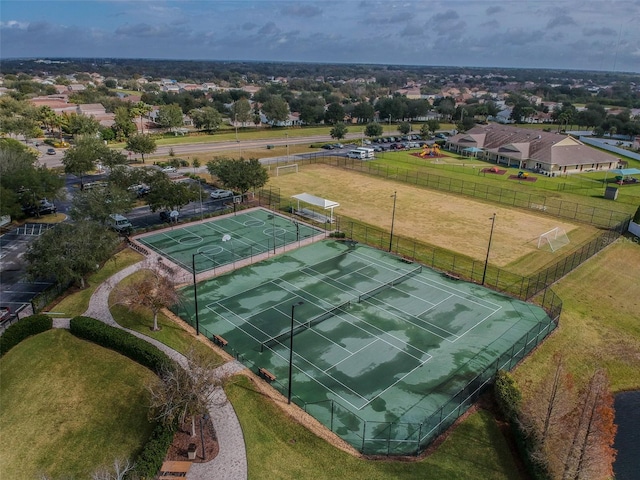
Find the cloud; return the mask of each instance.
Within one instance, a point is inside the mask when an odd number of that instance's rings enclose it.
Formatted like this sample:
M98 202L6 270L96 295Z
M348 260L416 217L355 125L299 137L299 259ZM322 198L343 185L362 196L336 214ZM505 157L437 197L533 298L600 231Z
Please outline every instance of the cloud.
M253 30L258 27L257 26L255 23L250 22L246 22L241 25L241 29L245 31L249 31Z
M548 29L558 28L562 28L566 27L570 25L576 25L575 20L570 16L565 14L561 14L551 19L547 24Z
M258 32L258 34L263 35L276 35L280 33L280 29L276 26L274 22L267 22Z
M582 33L585 35L590 36L598 35L605 36L614 36L616 35L616 31L611 28L607 27L600 27L598 28L587 28L583 29Z
M445 12L433 15L431 21L436 24L449 22L453 20L456 20L460 18L457 12L452 10L448 10Z
M486 9L485 12L488 16L491 16L501 12L504 10L503 7L499 6L491 6Z
M400 36L404 37L407 36L421 36L425 34L425 32L426 28L424 26L420 25L413 23L415 24L410 24L406 25L404 29L400 32Z
M316 17L322 15L323 12L321 8L313 5L308 5L296 4L296 5L281 8L280 12L285 15L308 18Z

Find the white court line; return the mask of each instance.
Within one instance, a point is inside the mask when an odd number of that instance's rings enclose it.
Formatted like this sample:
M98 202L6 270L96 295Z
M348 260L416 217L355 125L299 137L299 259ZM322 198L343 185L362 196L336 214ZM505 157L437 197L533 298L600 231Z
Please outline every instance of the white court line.
M411 279L430 286L436 289L443 291L450 294L454 292L453 294L470 302L475 303L485 308L491 308L486 305L481 304L478 297L446 284L442 283L430 278L427 278L417 275ZM369 259L374 259L375 257L359 252L352 252L353 255L360 256ZM485 302L495 308L500 309L500 305L494 303L487 300L482 299L482 302ZM385 264L391 265L389 262L380 261L381 264ZM427 268L431 267L425 266Z
M468 333L468 332L472 330L499 311L501 309L499 309L495 311L490 313L485 317L474 325L466 330L456 338L457 339L453 341L456 341L458 340Z
M439 302L435 304L431 304L432 306L421 312L416 316L419 317L436 308L444 302L455 296L451 293L450 295ZM425 300L426 303L432 303L430 302L429 302Z

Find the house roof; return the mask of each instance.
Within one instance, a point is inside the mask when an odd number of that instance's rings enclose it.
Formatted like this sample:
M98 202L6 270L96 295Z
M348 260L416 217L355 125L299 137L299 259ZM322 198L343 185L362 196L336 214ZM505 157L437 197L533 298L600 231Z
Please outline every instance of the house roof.
M570 165L580 165L617 162L618 158L606 153L588 146L573 137L554 133L528 129L500 124L491 124L487 125L477 125L465 133L458 134L449 138L448 143L465 148L475 147L510 158L521 160L531 159L541 163L552 164L561 166Z

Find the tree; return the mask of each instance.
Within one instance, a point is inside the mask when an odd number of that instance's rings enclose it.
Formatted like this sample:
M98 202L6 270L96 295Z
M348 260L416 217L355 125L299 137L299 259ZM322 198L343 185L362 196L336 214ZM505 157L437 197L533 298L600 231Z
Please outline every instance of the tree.
M14 139L2 138L0 142L0 215L23 216L23 209L28 209L35 206L42 198L53 199L57 198L61 189L64 185L64 179L45 166L37 164L37 156L27 147Z
M398 129L403 135L407 135L411 130L411 124L408 122L402 122L398 125Z
M100 264L107 260L113 253L119 241L117 235L96 222L88 221L80 221L73 223L61 223L48 230L29 245L25 258L27 262L27 273L31 279L48 279L53 280L62 285L73 283L85 288L85 276L98 270Z
M196 128L210 132L218 129L222 121L222 118L219 112L213 107L205 107L193 110L191 110L190 115Z
M201 187L193 183L176 182L172 182L166 174L154 176L147 182L151 188L146 198L148 205L152 211L165 210L179 210L184 206L200 197L201 193L200 191Z
M330 136L335 139L339 140L345 137L348 132L348 129L344 123L337 123L330 131Z
M143 117L148 114L152 111L153 107L145 103L146 102L139 101L131 107L131 112L133 116L138 117L140 122L140 132L144 135L144 130Z
M345 113L344 109L339 103L336 102L329 104L325 113L324 118L325 122L329 124L334 125L343 121L344 123Z
M262 112L270 123L274 124L280 122L284 122L288 119L289 111L289 107L286 101L280 95L272 95L262 106Z
M159 331L157 319L160 311L164 308L168 308L178 303L179 299L179 295L173 282L169 277L164 275L156 266L147 265L146 269L142 271L142 276L129 282L119 284L116 288L114 293L117 304L123 305L132 311L138 309L145 309L150 311L153 317L153 322L152 331Z
M129 477L127 474L135 468L135 464L128 459L115 458L112 467L103 467L92 473L91 480L124 480Z
M355 105L353 110L352 115L357 118L358 123L367 123L373 121L375 115L375 111L374 107L370 104L366 102L360 102L359 104Z
M76 221L93 221L105 225L111 214L129 212L135 204L135 200L129 192L115 185L108 185L107 187L101 188L86 189L75 194L69 212L70 217Z
M365 128L365 135L370 138L377 137L381 136L383 132L383 128L380 124L376 123L369 123Z
M231 111L231 114L234 122L241 121L243 126L252 119L251 106L250 102L244 96L233 103Z
M132 122L131 115L130 111L125 107L118 107L115 111L114 123L111 127L114 133L117 140L121 140L128 137L137 131L135 124Z
M78 176L83 184L83 177L86 173L95 169L96 163L102 156L107 154L108 149L103 142L93 137L86 137L77 140L75 145L67 150L64 154L62 161L64 167L65 173Z
M178 104L172 104L168 105L163 105L159 107L159 109L156 121L162 128L166 128L170 131L173 131L175 128L182 127L184 123L182 110Z
M70 134L74 135L93 136L97 134L101 125L94 117L72 113L73 114L68 115L68 123L67 127Z
M221 378L216 371L219 364L215 358L191 348L186 354L186 365L185 369L174 361L163 367L158 374L158 378L155 382L147 384L151 399L150 417L154 420L159 421L168 426L177 427L183 424L188 417L191 419L191 435L195 437L195 417L206 413L216 390L221 384Z
M613 445L617 428L614 422L613 398L609 390L608 379L604 370L597 370L581 394L578 408L575 412L573 430L574 434L564 463L563 480L576 480L598 478L613 478L613 462L615 458L615 452Z
M258 160L254 158L247 160L243 158L236 160L224 157L219 157L207 163L207 169L211 175L216 176L226 188L244 193L260 188L266 184L268 180L268 173L264 166Z
M127 139L126 149L137 154L140 154L142 158L142 162L145 163L144 154L150 154L156 151L157 147L156 142L154 138L147 134L138 134L132 136Z

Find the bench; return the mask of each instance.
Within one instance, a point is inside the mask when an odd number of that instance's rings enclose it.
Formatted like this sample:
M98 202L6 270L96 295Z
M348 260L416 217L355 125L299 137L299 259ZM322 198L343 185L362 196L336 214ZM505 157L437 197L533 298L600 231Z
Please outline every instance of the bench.
M321 223L334 223L335 219L325 215L318 213L306 208L301 209L294 212L298 215L315 221Z
M452 280L456 280L456 281L460 280L460 277L456 275L445 272L444 275L446 277Z
M227 346L228 342L227 340L226 340L222 337L218 335L213 335L213 342L217 345L223 348Z
M411 259L403 257L401 258L401 262L408 264L412 264L414 263Z
M259 368L258 371L258 375L266 380L270 382L274 381L276 378L276 376L264 368Z

